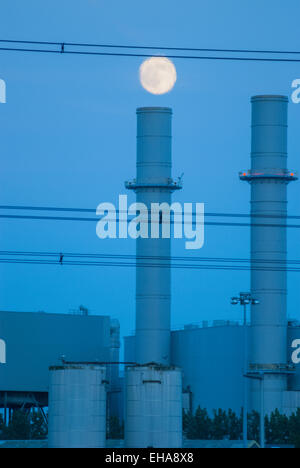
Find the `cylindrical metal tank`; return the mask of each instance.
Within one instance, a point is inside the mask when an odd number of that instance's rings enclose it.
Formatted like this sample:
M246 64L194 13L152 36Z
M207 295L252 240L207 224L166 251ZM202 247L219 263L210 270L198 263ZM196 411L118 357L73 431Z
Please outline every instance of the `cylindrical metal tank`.
M100 365L88 364L66 364L61 366L54 366L50 368L49 405L49 448L101 448L105 447L106 441L106 396L105 381L106 369Z
M137 262L136 285L136 359L138 364L157 363L165 365L170 365L170 308L171 298L170 285L171 281L170 264L170 251L171 243L170 238L163 238L160 232L159 238L151 238L150 225L148 238L138 237L136 245ZM143 203L150 215L152 203L162 204L171 202L171 193L181 187L171 179L172 159L171 147L172 139L171 126L172 110L168 108L152 107L137 109L137 175L134 181L126 184L127 188L136 191L137 203ZM147 263L151 264L156 266L148 266ZM144 257L153 257L148 259ZM147 266L138 266L142 264Z
M143 366L141 367L129 367L126 371L126 398L125 421L125 446L133 448L180 448L182 445L182 374L180 368L161 368L157 366Z
M266 413L269 413L277 408L281 410L283 391L287 389L287 354L286 350L287 336L287 279L286 266L287 246L286 231L287 201L287 186L289 182L296 179L295 175L287 170L287 116L288 98L284 96L265 95L252 97L252 129L251 170L241 174L241 179L251 183L251 291L253 298L259 301L259 305L253 305L251 312L251 334L250 371L258 375L263 376L265 393L264 397ZM257 380L252 386L251 398L253 409L259 410L261 403L260 384Z

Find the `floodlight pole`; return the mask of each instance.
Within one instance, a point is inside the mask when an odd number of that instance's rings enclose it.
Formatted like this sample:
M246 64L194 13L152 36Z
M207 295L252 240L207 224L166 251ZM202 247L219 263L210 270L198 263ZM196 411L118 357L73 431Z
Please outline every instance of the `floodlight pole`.
M244 319L243 323L244 331L244 396L243 419L243 436L244 448L248 448L248 383L247 379L248 367L248 340L247 317L247 305L251 304L254 305L258 304L258 301L254 299L250 293L240 293L240 297L234 297L230 300L232 305L236 305L240 304L243 308L244 312Z
M264 393L265 387L264 383L265 381L265 376L266 372L265 371L261 371L257 373L254 373L256 372L246 374L245 376L246 378L260 381L260 390L261 394L260 413L260 448L264 449L265 447L265 397Z
M244 448L248 448L248 382L246 378L244 378L244 400L243 423L243 432ZM247 318L247 306L248 305L244 304L244 358L244 372L247 373L248 369L248 341Z
M260 445L263 450L265 447L265 416L264 387L264 373L262 373L260 381L261 397L261 404L260 423Z

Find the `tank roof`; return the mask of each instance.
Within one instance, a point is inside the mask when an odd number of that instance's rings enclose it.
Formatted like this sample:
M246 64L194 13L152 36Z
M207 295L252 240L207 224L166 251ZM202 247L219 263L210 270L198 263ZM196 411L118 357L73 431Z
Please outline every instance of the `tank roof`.
M172 113L172 109L167 107L140 107L138 108L137 109L137 113L146 113L157 112L168 113Z
M258 101L281 101L288 102L288 97L283 95L256 95L251 97L251 102Z

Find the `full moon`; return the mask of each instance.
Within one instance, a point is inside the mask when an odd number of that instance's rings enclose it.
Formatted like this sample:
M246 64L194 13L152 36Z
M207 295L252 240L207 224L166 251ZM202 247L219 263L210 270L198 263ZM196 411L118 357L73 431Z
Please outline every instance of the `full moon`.
M173 63L168 59L164 57L151 57L143 62L140 68L139 73L140 77L140 81L144 89L153 94L158 95L164 94L172 90L174 86L177 79L176 69Z

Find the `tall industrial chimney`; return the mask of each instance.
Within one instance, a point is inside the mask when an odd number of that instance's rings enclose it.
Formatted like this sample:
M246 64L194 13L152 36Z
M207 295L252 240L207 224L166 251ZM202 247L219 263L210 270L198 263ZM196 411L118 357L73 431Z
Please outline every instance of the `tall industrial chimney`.
M171 300L170 279L170 261L171 243L170 238L162 238L160 234L158 238L138 238L136 246L137 261L136 284L136 361L140 364L146 364L152 362L165 365L170 365L170 307ZM174 183L171 177L172 161L172 139L171 126L172 110L168 108L154 108L137 108L137 178L131 183L127 183L126 187L135 191L137 196L137 203L143 203L151 213L151 203L171 203L171 193L180 187L179 183ZM151 230L149 225L149 237ZM147 266L151 264L156 266Z
M157 225L160 228L154 239L149 222L149 238L138 237L136 247L137 260L136 279L136 322L135 353L137 366L128 368L126 372L126 396L125 441L126 447L180 447L182 443L182 379L181 370L170 366L170 319L171 299L170 256L171 238L163 238L161 234L164 208L157 211ZM160 205L164 203L170 205L172 192L180 188L180 184L173 181L171 174L172 165L171 140L171 124L172 110L168 108L153 107L137 109L137 178L132 182L126 182L126 188L136 191L137 203L142 203L151 214L151 204L155 203Z
M251 345L249 369L249 376L254 379L251 385L251 403L252 409L259 411L264 397L265 412L269 413L277 408L281 411L283 393L287 388L287 375L289 370L287 364L287 274L286 270L287 250L286 225L287 207L287 187L288 183L297 179L296 175L287 170L287 117L288 97L268 95L266 96L256 96L252 98L252 135L251 170L240 174L241 179L249 182L251 187L251 290L253 298L259 300L259 305L252 306L251 315Z

